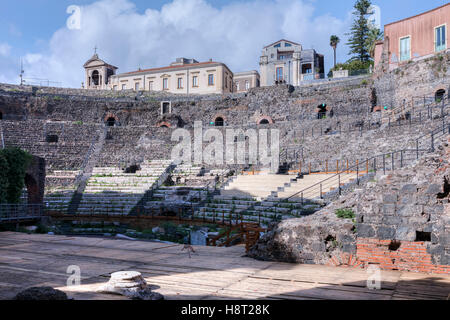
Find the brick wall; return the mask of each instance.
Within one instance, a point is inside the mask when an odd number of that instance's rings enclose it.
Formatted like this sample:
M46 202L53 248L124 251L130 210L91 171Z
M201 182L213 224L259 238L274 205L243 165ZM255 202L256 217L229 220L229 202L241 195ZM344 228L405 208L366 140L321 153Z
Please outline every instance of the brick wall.
M423 242L401 241L395 242L391 240L384 240L365 238L357 238L357 251L356 256L358 261L363 262L365 265L370 264L377 264L383 269L419 272L450 274L450 265L436 265L432 263L432 257L427 251L427 243Z

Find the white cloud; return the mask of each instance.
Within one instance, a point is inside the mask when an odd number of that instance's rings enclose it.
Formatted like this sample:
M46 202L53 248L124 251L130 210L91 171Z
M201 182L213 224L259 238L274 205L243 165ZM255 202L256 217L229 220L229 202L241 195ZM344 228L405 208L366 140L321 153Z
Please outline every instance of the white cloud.
M315 12L313 3L300 0L256 0L240 3L231 3L218 9L209 4L206 0L175 0L165 5L159 10L148 9L140 15L131 0L104 0L82 7L81 18L81 30L70 30L65 26L55 32L49 42L46 51L29 54L25 57L25 69L27 77L45 78L54 81L62 82L64 86L79 87L84 78L83 64L93 55L93 47L97 44L100 57L106 61L119 67L119 72L135 71L138 67L147 68L167 65L178 57L194 58L201 61L211 59L226 63L234 72L252 69L259 70L259 57L264 46L283 37L301 43L306 49L312 46L320 53L325 54L326 66L330 67L332 63L332 50L329 45L330 34L336 34L343 39L338 55L343 61L346 53L343 47L344 39L350 23L350 15L345 21Z
M0 43L0 56L6 57L9 56L11 50L11 46L9 44L5 43Z

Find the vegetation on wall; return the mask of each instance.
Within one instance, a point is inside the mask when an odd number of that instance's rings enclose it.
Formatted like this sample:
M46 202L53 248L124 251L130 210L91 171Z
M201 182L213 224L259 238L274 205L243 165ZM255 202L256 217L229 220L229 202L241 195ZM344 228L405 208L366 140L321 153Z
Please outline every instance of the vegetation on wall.
M6 201L7 197L6 197L8 186L8 179L7 175L8 171L8 163L6 159L0 150L0 203L6 203Z
M0 203L19 203L23 188L24 188L26 171L32 160L32 156L27 152L18 148L7 148L0 151Z

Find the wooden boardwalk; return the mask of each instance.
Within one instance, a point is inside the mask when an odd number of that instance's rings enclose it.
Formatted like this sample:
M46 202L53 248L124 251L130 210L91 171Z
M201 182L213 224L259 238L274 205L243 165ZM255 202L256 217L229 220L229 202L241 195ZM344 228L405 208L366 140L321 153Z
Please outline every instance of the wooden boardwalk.
M75 299L127 299L121 296L95 293L95 289L102 283L108 281L110 273L121 270L133 270L141 272L153 289L164 295L166 299L368 299L372 300L407 299L448 299L450 292L450 276L390 271L381 271L381 290L369 290L366 286L367 274L366 270L352 268L293 264L257 261L243 256L245 249L241 246L226 248L196 246L191 258L182 245L153 242L120 240L99 238L40 235L31 235L4 231L0 235L0 299L10 299L18 292L26 287L48 285L62 290ZM81 270L81 285L66 287L68 276L67 269L71 265L78 265Z

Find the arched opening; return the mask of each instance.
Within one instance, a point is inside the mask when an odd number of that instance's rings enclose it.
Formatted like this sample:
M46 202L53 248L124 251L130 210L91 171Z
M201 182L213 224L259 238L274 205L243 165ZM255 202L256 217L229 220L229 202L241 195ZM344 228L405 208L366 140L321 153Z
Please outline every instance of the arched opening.
M215 126L224 126L224 119L221 117L217 117L214 122Z
M0 110L0 120L4 119L3 118L3 114Z
M113 117L109 117L106 122L106 125L109 127L111 127L115 125L116 119Z
M323 119L326 118L327 109L327 105L323 103L324 104L319 105L318 108L318 114L317 118L319 119Z
M270 124L269 120L265 119L263 119L258 123L263 125L267 124Z
M444 98L445 94L445 90L444 89L440 89L435 92L435 101L437 102L441 102Z
M96 70L92 72L92 79L93 85L99 85L99 81L100 77L99 72Z
M164 124L158 127L162 128L168 128L168 126Z
M25 185L27 190L28 198L28 204L33 204L40 203L41 199L40 198L39 189L38 185L36 181L30 174L26 174L25 177Z

